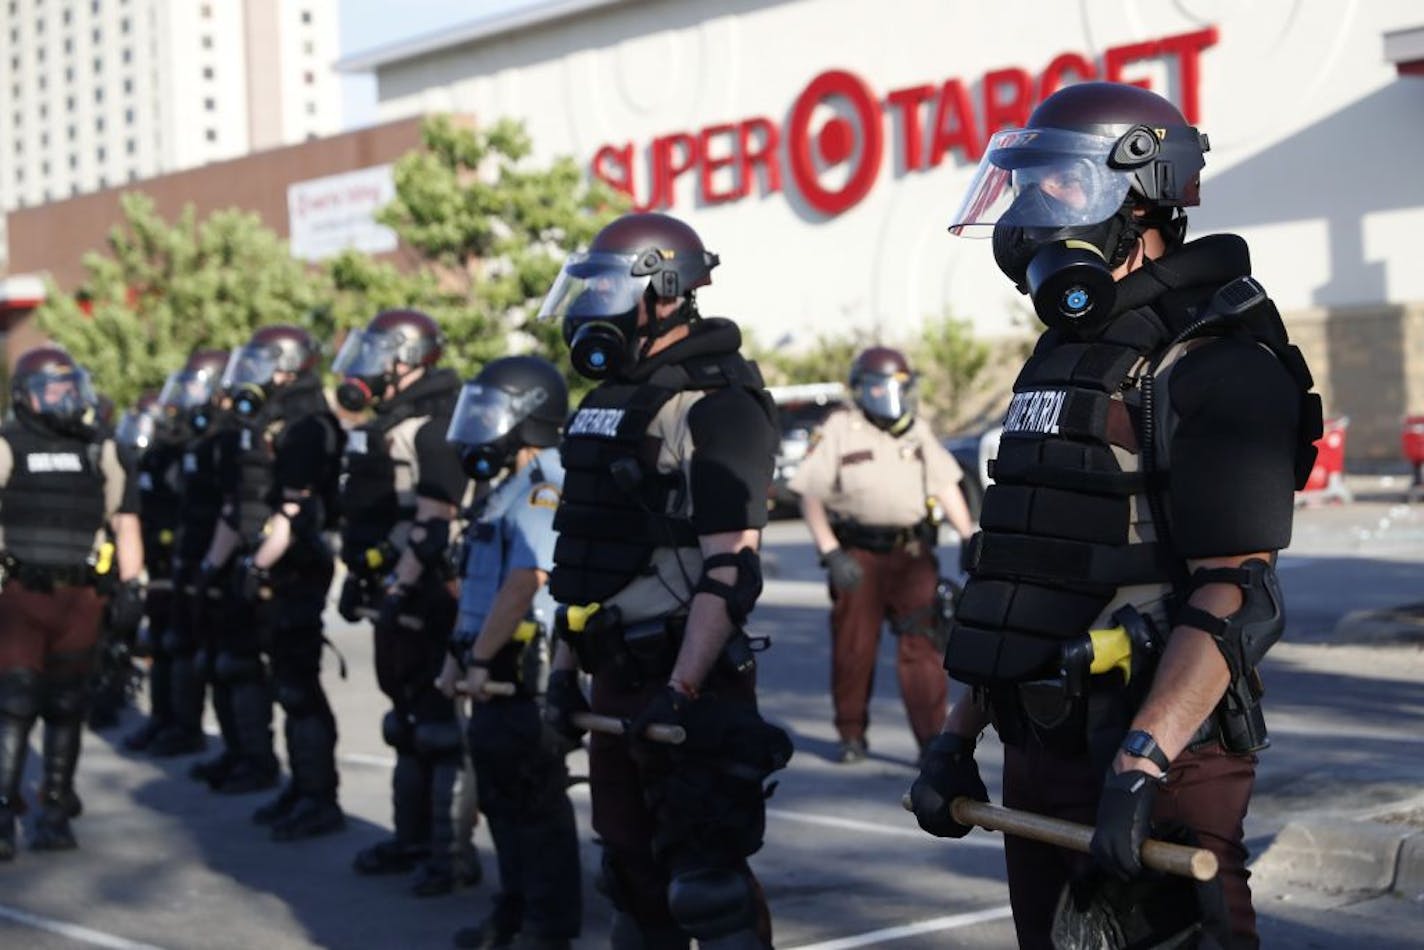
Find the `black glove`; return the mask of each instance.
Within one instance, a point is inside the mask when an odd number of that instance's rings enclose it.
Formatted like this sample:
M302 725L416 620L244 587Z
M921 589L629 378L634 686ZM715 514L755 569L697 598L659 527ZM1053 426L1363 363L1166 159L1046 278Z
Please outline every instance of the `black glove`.
M142 621L145 610L145 594L137 578L120 583L110 597L108 605L108 614L109 626L116 637L128 642L134 637Z
M543 714L545 723L562 736L575 748L579 745L586 730L575 725L572 721L572 714L580 712L588 712L590 707L579 686L578 672L574 670L555 670L550 673L545 693Z
M1124 881L1135 878L1142 873L1141 848L1149 836L1151 812L1160 780L1143 771L1130 770L1120 773L1109 772L1099 802L1095 829L1091 844L1092 857L1100 868Z
M911 787L910 796L912 809L922 829L935 836L957 838L965 836L973 827L955 821L951 812L952 801L962 796L988 803L989 797L973 756L975 741L952 733L941 733L929 743L922 756L920 774Z
M828 569L829 580L835 590L849 593L856 589L863 579L863 571L859 563L851 554L840 548L834 548L821 557L821 564Z
M235 596L240 600L250 603L257 602L263 590L267 587L271 573L266 569L257 567L252 557L246 557L239 562L234 573L233 588Z
M359 578L352 574L348 574L343 584L338 603L338 614L348 622L356 622L362 618L358 611L365 604L366 598L365 586Z
M684 717L688 706L692 701L690 697L668 684L630 721L627 731L627 737L631 745L653 744L654 740L649 740L646 736L647 727L654 725L683 725Z

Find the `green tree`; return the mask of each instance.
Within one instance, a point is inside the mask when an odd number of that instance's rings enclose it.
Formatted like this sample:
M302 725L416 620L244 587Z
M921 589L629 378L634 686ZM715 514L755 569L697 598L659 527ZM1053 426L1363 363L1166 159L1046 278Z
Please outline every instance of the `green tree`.
M589 180L571 159L560 158L543 167L530 162L531 140L520 124L506 119L485 127L470 127L444 115L429 118L422 127L423 148L402 158L395 166L396 199L377 216L426 260L430 277L423 302L445 327L453 365L469 376L488 360L510 349L538 351L563 367L576 393L589 385L569 370L559 326L534 320L538 306L570 251L586 247L598 230L626 207L626 199L599 181Z
M170 224L159 215L148 195L130 192L122 196L123 222L111 230L105 253L91 252L83 260L87 276L74 297L50 285L46 301L37 312L40 328L90 370L98 388L122 407L131 404L144 389L156 387L198 346L233 347L263 323L290 322L305 325L324 340L331 331L325 281L289 256L285 244L253 214L236 210L219 211L200 223L190 205Z
M990 359L992 349L989 344L975 336L972 323L967 320L957 319L947 313L938 318L926 321L910 352L911 361L923 377L920 387L921 397L934 417L941 420L957 419L961 411L964 398L976 381L980 379Z
M843 382L847 380L851 364L857 354L872 343L870 334L857 330L842 335L819 333L810 346L793 348L763 346L760 341L748 335L748 352L758 363L768 384L775 386L827 382Z

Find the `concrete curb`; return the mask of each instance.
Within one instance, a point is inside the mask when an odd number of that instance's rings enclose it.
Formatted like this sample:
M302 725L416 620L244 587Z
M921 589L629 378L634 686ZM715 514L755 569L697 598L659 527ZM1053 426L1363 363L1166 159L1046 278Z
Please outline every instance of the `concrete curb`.
M1329 893L1378 894L1393 892L1411 901L1424 897L1424 795L1351 815L1325 812L1307 813L1286 825L1252 867L1253 874L1278 878L1289 883Z

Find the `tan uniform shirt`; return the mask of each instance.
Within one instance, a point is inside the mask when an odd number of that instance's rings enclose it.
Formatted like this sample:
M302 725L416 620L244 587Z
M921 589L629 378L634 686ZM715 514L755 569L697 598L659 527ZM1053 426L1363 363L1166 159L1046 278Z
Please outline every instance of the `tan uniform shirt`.
M106 439L102 444L99 461L99 467L104 479L104 508L106 522L110 522L123 503L126 487L127 473L118 456L116 444L112 439ZM14 468L14 452L5 437L0 437L0 491L7 485ZM96 535L95 544L96 549L106 538L102 528ZM0 527L0 551L4 548L3 527Z
M702 574L702 553L698 547L659 547L654 550L648 574L637 578L605 602L619 608L625 621L631 623L685 611L690 604L695 586ZM694 403L706 394L701 391L689 391L676 394L664 404L648 428L648 436L660 442L657 465L659 473L682 472L685 484L690 484L693 444L688 415ZM683 492L681 507L672 513L690 517L692 512L691 492Z
M828 415L809 451L788 483L796 494L820 499L835 519L847 519L869 526L898 528L912 526L927 517L927 499L957 485L963 475L960 466L936 438L925 421L917 418L908 431L898 438L870 423L858 409L845 408Z

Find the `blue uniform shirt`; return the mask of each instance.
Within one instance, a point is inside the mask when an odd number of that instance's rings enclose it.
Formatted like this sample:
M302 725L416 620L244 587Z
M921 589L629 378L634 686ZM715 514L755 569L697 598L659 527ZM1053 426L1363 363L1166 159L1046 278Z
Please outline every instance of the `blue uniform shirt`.
M557 447L542 450L534 461L498 485L489 496L479 520L469 528L470 539L465 560L455 639L468 644L476 638L502 584L512 570L523 568L552 569L556 536L552 525L562 489L564 474ZM547 627L551 625L555 605L545 586L541 587L534 601L535 619Z

